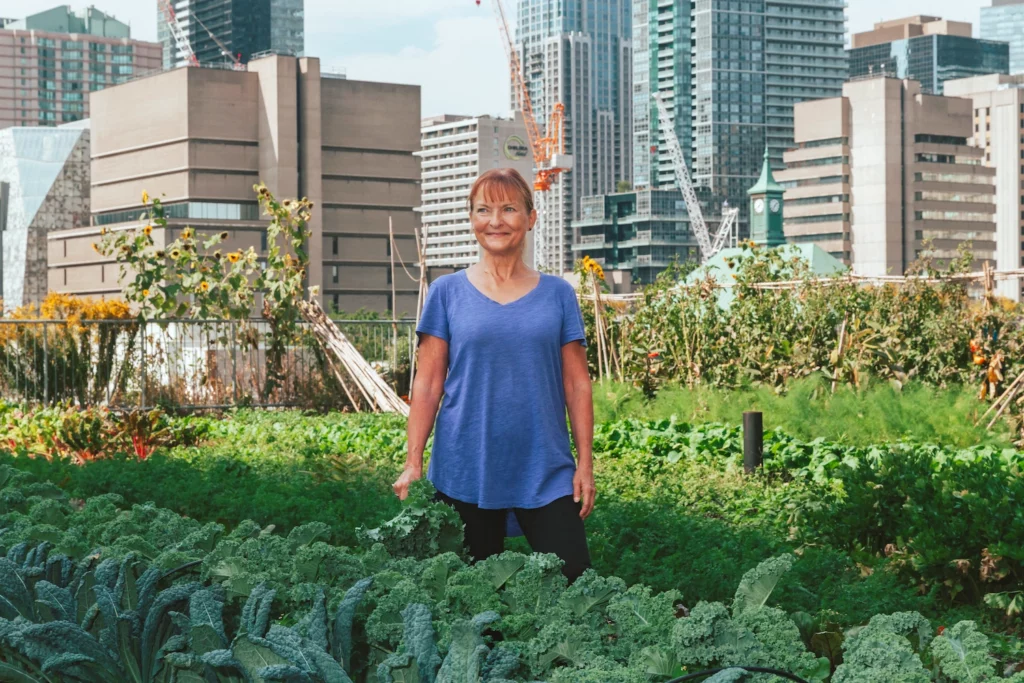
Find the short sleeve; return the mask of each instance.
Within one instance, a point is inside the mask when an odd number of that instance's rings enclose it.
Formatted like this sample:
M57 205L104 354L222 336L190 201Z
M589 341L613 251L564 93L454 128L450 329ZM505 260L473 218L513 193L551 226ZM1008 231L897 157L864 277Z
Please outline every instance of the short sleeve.
M561 342L562 346L575 341L580 341L582 346L587 347L584 322L580 305L573 288L567 284L562 289L562 302L563 313Z
M437 337L449 343L450 339L447 310L446 283L442 278L429 287L419 323L416 329L417 335L425 334Z

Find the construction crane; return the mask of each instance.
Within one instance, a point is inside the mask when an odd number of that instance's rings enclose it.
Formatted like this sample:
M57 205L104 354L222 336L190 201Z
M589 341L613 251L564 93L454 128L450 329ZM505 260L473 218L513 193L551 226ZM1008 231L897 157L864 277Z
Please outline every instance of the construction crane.
M513 89L524 121L535 164L534 190L538 193L536 197L540 215L544 216L544 193L548 192L559 175L573 169L573 156L565 154L564 133L564 106L560 103L555 104L547 122L546 134L542 136L533 109L532 103L518 51L515 46L507 19L507 14L501 0L491 0L509 63ZM548 226L543 224L539 227L535 248L537 267L552 266L545 262L550 238ZM477 7L483 0L476 0Z
M199 61L187 36L177 21L177 17L170 0L159 0L159 6L177 47L185 57L189 66L200 66ZM232 61L232 68L239 71L247 69L239 57L231 53L224 44L198 17L193 14L192 18L210 37L216 44L223 55Z
M187 62L191 66L199 66L199 61L187 37L181 27L178 23L176 14L169 0L159 0L159 6L177 47L185 57Z
M723 208L722 221L713 241L702 211L701 206L693 186L690 174L671 118L660 93L655 93L653 97L658 106L660 127L665 136L669 152L674 168L677 182L685 200L692 230L697 237L702 263L706 262L723 249L727 240L733 232L739 213L739 209L729 209L727 203Z

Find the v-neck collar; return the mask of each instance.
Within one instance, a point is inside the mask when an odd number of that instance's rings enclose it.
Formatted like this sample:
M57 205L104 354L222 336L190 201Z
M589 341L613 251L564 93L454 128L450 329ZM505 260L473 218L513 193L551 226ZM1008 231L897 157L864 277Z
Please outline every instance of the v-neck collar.
M508 307L523 301L530 297L540 289L545 276L542 272L539 277L537 284L532 289L515 300L505 303L498 302L485 294L479 289L469 280L467 270L463 269L461 273L462 278L467 286L481 298L494 305L502 307Z

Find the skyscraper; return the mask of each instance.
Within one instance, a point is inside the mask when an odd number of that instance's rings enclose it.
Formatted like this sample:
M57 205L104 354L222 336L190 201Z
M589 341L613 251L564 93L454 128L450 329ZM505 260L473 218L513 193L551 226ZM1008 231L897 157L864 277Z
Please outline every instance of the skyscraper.
M988 40L1009 42L1010 46L1010 61L1009 70L1010 74L1019 74L1024 73L1024 0L992 0L992 7L982 7L981 12L981 38Z
M519 0L516 39L538 124L544 127L555 103L565 105L565 130L566 152L574 156L575 166L571 172L564 174L544 199L541 229L546 235L544 253L538 255L538 267L557 272L571 268L572 220L580 215L580 198L615 191L618 181L632 181L632 104L629 95L632 89L632 50L631 5L629 0Z
M231 63L233 55L245 64L255 54L269 51L300 56L304 51L304 0L176 0L173 4L178 20L190 42L200 64ZM158 38L164 47L164 68L183 65L188 61L175 44L162 12L158 10Z
M921 83L923 94L944 94L943 84L948 80L991 74L1007 74L1009 70L1009 47L1006 43L973 38L971 23L950 21L928 16L916 16L875 24L874 30L853 35L850 52L850 78L855 79L882 75L892 78L916 80Z
M0 80L0 128L11 126L51 126L83 119L89 116L89 94L112 84L123 82L136 74L160 68L160 46L154 43L132 40L127 25L92 7L74 12L67 6L59 6L7 24L0 31L0 55L4 55L3 76Z
M747 233L747 190L760 178L766 146L774 168L781 167L783 152L793 144L793 106L800 102L840 95L848 73L845 49L845 0L820 0L812 4L799 0L720 0L716 2L672 0L634 0L636 25L647 15L646 50L636 50L636 74L647 73L649 89L636 88L635 136L637 155L646 149L648 158L635 160L637 185L668 186L676 183L663 134L657 130L657 117L650 113L644 118L640 109L653 107L649 100L654 91L660 93L675 121L676 132L690 164L693 179L709 217L719 216L724 202L741 209L741 232Z

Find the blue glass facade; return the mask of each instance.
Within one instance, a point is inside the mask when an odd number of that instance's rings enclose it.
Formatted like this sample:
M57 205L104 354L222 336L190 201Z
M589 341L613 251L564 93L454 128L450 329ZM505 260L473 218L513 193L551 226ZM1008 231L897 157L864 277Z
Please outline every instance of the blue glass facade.
M921 82L923 94L943 95L945 81L981 75L1009 73L1010 59L1008 43L951 35L928 35L857 48L850 50L850 75L851 79L884 75L897 78L915 80Z
M710 216L718 216L724 202L741 208L741 226L746 227L746 192L759 178L766 145L775 168L781 168L783 152L793 144L793 106L802 101L840 96L849 72L845 43L845 0L696 0L692 1L635 0L648 3L649 89L660 92L675 114L676 131L690 163L691 172ZM649 178L654 187L676 184L662 136L658 135L656 115L644 127L638 115L635 134L637 155L646 139L652 149ZM638 185L644 160L636 161ZM637 88L637 97L645 95Z
M614 192L619 181L633 181L633 109L632 0L518 0L516 40L537 120L543 129L555 103L562 103L566 114L564 135L567 153L573 155L575 165L546 196L547 207L541 218L545 254L538 253L537 263L553 272L572 268L572 220L579 215L581 198Z
M1024 0L993 0L993 5L989 7L983 7L981 11L981 37L987 40L1000 41L1009 43L1010 58L1009 71L1012 74L1024 73Z

